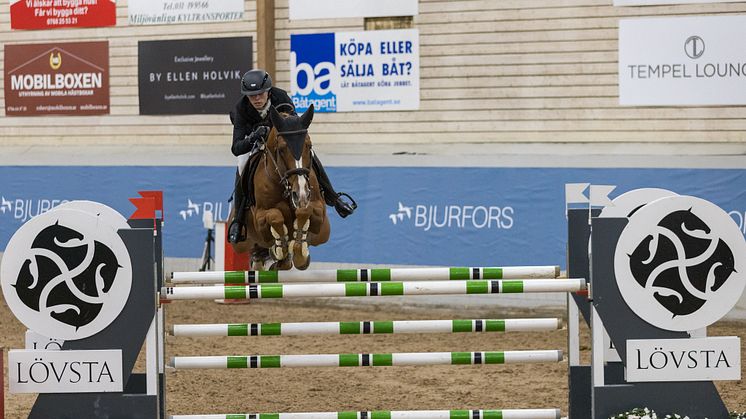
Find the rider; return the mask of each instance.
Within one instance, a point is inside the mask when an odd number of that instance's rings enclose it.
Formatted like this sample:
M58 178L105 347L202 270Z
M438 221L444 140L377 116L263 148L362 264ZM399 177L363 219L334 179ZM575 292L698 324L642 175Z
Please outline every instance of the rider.
M272 85L271 75L262 69L255 69L247 72L243 75L241 82L241 92L243 96L230 114L230 118L233 125L233 137L231 151L237 157L253 152L255 145L265 141L272 125L269 116L269 107L273 106L279 111L296 115L292 102L286 91ZM354 212L354 207L340 198L342 194L335 191L317 155L312 152L313 164L326 204L334 207L339 215L344 218ZM234 193L234 206L235 210L234 219L229 228L228 239L230 243L237 243L245 240L245 214L246 198L239 181L240 174L237 174Z

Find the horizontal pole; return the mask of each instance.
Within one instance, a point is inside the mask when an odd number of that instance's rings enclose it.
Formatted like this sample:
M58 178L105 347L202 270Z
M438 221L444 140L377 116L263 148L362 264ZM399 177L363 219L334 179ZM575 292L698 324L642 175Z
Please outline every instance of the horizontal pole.
M505 280L445 281L419 282L387 282L315 284L275 284L163 287L160 296L172 300L215 299L255 299L309 297L351 297L376 296L433 295L495 294L502 293L567 292L573 292L586 288L585 279L551 279Z
M176 284L196 283L233 284L292 283L315 282L364 282L409 281L464 280L497 279L549 279L558 277L560 272L559 266L519 266L515 267L454 267L432 268L378 268L314 270L302 271L223 271L201 272L173 272L171 276L171 283Z
M503 332L548 331L562 328L562 321L557 318L534 318L532 319L484 319L438 320L381 321L271 323L209 324L195 324L173 325L170 331L170 335L184 337L229 336L286 336L319 335L395 334L416 333L449 333L472 332Z
M318 412L296 413L267 413L245 414L220 414L198 415L171 415L168 419L560 419L560 409L504 409L502 410L432 410L410 411L381 411L359 412Z
M169 365L177 369L244 369L267 368L320 367L412 366L417 365L469 365L558 362L564 358L561 350L534 350L530 351L463 352L430 352L408 353L358 354L323 354L301 355L259 355L237 356L194 356L172 357Z

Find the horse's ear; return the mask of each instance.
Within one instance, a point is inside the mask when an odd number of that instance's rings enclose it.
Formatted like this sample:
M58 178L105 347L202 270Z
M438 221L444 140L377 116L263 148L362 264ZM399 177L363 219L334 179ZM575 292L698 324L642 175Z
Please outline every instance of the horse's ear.
M312 103L307 110L301 117L301 125L302 125L304 129L308 129L312 121L314 112L314 107Z
M272 124L272 126L276 128L278 131L282 131L281 126L283 119L281 115L278 112L273 106L269 107L270 120Z

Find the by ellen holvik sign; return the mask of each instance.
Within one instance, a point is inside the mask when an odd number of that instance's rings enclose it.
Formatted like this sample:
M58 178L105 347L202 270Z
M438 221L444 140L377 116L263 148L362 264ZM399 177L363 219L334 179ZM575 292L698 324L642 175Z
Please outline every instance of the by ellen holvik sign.
M141 115L178 114L228 114L240 97L240 80L244 72L252 66L252 37L246 37L180 40L152 41L139 41L138 48L139 109Z
M746 53L741 41L746 37L746 16L698 16L696 17L621 19L619 25L619 105L635 106L662 105L746 105Z
M11 393L80 393L103 392L123 392L122 359L122 352L120 348L115 350L72 350L58 351L10 350L8 354L9 388Z
M419 78L419 32L415 29L391 30L291 35L291 93L293 102L298 112L303 112L313 103L316 112L380 111L387 110L415 110L419 108Z
M418 14L418 0L379 0L375 1L365 0L348 0L344 1L334 0L289 0L289 20L314 19L348 18L363 17L406 16L413 16Z
M614 6L649 6L654 5L677 4L709 3L739 2L744 0L614 0L613 3Z
M73 115L91 115L110 114L108 40L95 42L6 45L4 49L5 65L4 93L6 116L29 116L54 114Z
M10 20L12 29L49 29L67 27L95 27L114 26L116 22L116 4L114 0L10 0Z
M685 331L703 328L717 321L729 312L739 300L746 284L746 241L738 226L725 211L708 201L690 196L671 196L648 203L629 217L629 222L621 233L615 249L614 270L619 291L627 305L645 322L665 330Z
M244 0L201 0L197 1L187 0L129 0L128 5L129 25L145 25L191 23L222 22L241 20L244 14Z
M740 337L711 337L707 338L673 339L627 340L626 381L631 382L736 380L741 380Z

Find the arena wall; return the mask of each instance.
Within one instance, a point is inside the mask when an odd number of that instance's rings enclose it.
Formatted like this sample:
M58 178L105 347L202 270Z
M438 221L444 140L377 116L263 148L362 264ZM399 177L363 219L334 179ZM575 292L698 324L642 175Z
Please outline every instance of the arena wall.
M614 7L611 0L460 0L419 0L419 12L411 24L420 31L421 58L421 105L419 111L318 114L314 126L314 142L327 149L356 152L372 144L429 151L444 145L488 144L496 154L505 150L532 153L565 144L589 155L601 150L633 154L742 154L746 149L746 108L739 106L685 107L622 107L618 106L617 67L617 31L619 18L654 16L723 15L746 13L746 3L717 3L640 7ZM0 146L70 146L143 145L216 146L223 152L230 141L230 126L226 115L138 116L137 41L242 36L253 36L256 55L256 1L246 1L243 21L225 23L130 26L127 21L127 0L117 1L117 27L28 31L10 29L9 1L0 0L0 37L4 44L42 43L52 41L109 40L110 52L111 115L90 117L4 117L4 100L0 94ZM277 85L289 88L289 34L364 30L363 18L288 21L288 0L276 0Z

